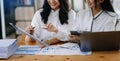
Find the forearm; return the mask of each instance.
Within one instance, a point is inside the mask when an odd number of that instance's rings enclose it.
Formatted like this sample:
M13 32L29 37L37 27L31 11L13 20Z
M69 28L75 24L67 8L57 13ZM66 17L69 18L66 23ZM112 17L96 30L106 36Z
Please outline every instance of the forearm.
M46 40L45 43L50 44L48 45L56 44L60 42L60 40L56 38L54 38L50 40Z

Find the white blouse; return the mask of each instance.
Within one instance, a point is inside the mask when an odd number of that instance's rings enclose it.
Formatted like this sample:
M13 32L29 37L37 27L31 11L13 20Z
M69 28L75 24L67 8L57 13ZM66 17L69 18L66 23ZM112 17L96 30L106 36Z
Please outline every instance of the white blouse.
M34 36L39 38L41 40L49 40L53 38L57 38L62 41L65 41L69 39L67 38L70 38L65 36L68 35L69 31L70 30L73 23L75 19L76 13L72 10L69 11L68 16L69 20L68 18L68 24L64 24L62 25L59 20L59 9L55 11L51 10L51 12L48 18L48 22L46 23L51 23L58 29L58 33L57 34L53 32L50 32L44 29L43 30L43 26L45 26L45 25L42 20L41 17L40 12L43 10L42 9L38 10L35 14L31 23L32 26L35 27L34 31L35 29Z
M93 17L92 15L92 11L90 10L82 10L78 12L76 18L76 19L73 23L70 30L68 31L83 31L94 32L98 32L111 31L115 31L115 30L117 23L117 14L116 14L112 12L106 12L102 10L97 14ZM67 35L64 37L67 41L67 38L69 41L69 37L68 39L70 33L63 33ZM62 32L61 34L63 34Z
M76 21L77 26L76 24L76 30L80 31L84 31L97 32L110 31L114 31L116 27L117 17L117 15L115 13L111 12L106 12L102 10L96 15L93 17L92 15L92 11L90 10L86 10L78 12L76 19L77 23Z

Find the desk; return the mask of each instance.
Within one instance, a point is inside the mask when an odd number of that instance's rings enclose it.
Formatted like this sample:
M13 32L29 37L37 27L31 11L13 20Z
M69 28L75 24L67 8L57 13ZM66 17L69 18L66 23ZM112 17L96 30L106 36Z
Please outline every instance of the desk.
M101 51L103 52L93 52L93 54L89 56L73 55L75 56L56 56L52 55L48 56L44 55L14 55L9 58L10 59L4 60L0 60L1 61L120 61L120 51L108 51L110 52L106 51ZM21 44L19 41L18 45L20 43Z

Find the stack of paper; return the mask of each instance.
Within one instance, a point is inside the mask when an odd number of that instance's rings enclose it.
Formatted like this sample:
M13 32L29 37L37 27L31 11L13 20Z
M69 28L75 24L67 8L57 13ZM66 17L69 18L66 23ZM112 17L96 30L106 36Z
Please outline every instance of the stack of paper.
M1 39L0 42L0 58L4 58L2 59L10 57L15 51L16 51L17 47L16 39Z
M15 54L28 54L32 55L36 54L40 51L40 47L37 45L32 46L30 45L22 45L16 50Z

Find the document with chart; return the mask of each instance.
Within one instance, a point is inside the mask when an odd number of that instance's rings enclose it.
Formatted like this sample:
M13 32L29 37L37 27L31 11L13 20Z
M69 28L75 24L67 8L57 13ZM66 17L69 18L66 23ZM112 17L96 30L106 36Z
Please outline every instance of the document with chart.
M64 43L66 44L59 45L55 45L46 47L41 49L37 54L38 55L91 55L93 53L91 51L87 52L82 52L80 49L79 45L75 43Z
M93 53L91 51L87 52L81 52L79 45L75 43L64 43L66 44L57 45L53 45L42 48L40 48L37 44L36 46L26 45L22 45L16 50L15 54L23 54L32 55L30 54L35 55L90 55Z

